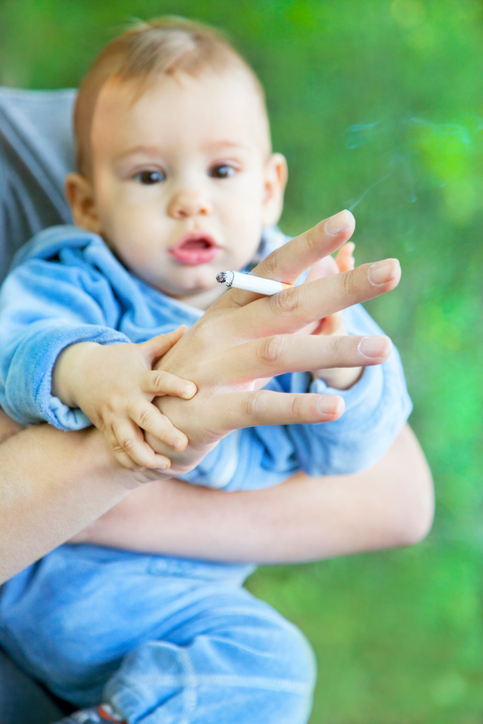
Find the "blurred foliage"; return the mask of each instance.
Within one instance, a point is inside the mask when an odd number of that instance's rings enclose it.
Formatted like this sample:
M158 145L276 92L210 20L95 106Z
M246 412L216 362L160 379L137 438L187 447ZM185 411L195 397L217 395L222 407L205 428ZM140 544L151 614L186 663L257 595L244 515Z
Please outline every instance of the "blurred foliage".
M357 263L388 256L400 257L404 278L396 292L367 306L401 351L415 408L411 421L428 456L437 487L437 514L433 531L425 543L410 550L369 555L307 565L258 570L248 587L302 627L315 647L321 671L311 724L481 724L483 712L483 653L481 625L482 484L482 243L483 137L482 90L483 5L477 0L243 0L233 3L222 0L108 0L4 0L0 6L0 82L9 85L36 88L74 86L99 48L131 17L145 18L168 13L189 16L221 27L255 67L267 90L275 149L288 156L290 179L282 227L294 235L344 206L353 209L359 225L355 234Z

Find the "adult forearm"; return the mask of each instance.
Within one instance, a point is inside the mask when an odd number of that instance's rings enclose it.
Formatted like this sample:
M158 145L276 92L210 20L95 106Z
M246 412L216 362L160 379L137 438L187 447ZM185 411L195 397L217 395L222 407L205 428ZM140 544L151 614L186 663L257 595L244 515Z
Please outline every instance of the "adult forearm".
M272 501L271 513L267 512L265 538L268 555L260 561L270 563L314 560L411 545L421 541L430 530L433 518L434 502L432 477L420 445L407 424L388 452L370 469L358 474L312 478L301 474L286 483L284 494L291 499L290 505L283 505L282 499ZM258 525L256 508L254 510L253 529Z
M141 483L132 472L116 466L100 434L92 429L76 433L63 433L44 424L25 430L6 439L0 447L0 582L4 581L76 533L108 510ZM17 430L0 411L0 438Z
M431 475L420 446L407 425L386 455L372 468L360 474L314 478L301 474L276 487L259 491L228 493L191 486L179 481L169 481L145 486L131 495L80 535L78 540L142 551L217 560L275 563L310 560L412 544L423 538L430 528L433 514L433 492Z

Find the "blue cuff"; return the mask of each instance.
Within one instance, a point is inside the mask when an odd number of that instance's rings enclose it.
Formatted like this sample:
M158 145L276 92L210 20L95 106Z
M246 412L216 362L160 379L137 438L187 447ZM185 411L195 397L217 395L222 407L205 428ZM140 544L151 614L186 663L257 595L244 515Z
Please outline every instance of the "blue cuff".
M71 409L51 393L53 367L61 351L72 344L87 341L103 344L127 343L129 339L123 334L105 327L94 325L56 325L45 329L38 329L22 344L18 347L10 362L5 385L5 399L0 401L9 415L22 424L33 424L46 421L55 427L65 430L79 430L92 424L79 409Z

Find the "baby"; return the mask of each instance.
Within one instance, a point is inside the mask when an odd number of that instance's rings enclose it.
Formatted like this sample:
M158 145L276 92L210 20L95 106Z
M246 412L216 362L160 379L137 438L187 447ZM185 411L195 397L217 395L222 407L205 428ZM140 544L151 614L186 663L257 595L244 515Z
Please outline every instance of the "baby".
M66 178L66 191L77 226L100 235L117 258L134 276L170 297L204 310L222 291L214 279L219 269L243 269L252 261L259 246L262 229L276 223L281 211L287 164L281 154L271 154L269 130L262 90L255 76L230 49L220 42L213 48L205 41L203 62L173 34L163 51L149 46L153 39L139 33L126 36L99 57L80 89L76 112L79 172ZM170 460L151 451L140 429L180 451L187 445L186 436L171 425L151 402L162 393L192 397L196 387L167 375L161 377L151 371L154 362L167 350L168 339L141 345L110 346L118 337L109 340L88 334L85 342L74 334L51 343L50 352L55 363L51 372L53 395L69 408L79 410L105 434L122 464L167 469ZM319 373L335 387L349 387L360 374L360 368ZM47 275L44 279L48 308L42 312L55 321L59 304L67 306L65 298L53 299ZM339 256L339 265L350 268L350 245ZM66 423L40 408L40 417L61 425ZM13 399L8 411L25 421L25 411L17 411ZM132 46L131 57L121 60L130 42ZM83 322L94 323L79 310ZM146 61L141 53L153 54Z
M248 270L287 239L275 226L281 213L287 172L284 157L271 151L269 127L261 84L244 60L214 31L187 21L166 19L137 26L109 44L99 55L79 90L75 119L79 172L68 176L66 189L76 227L55 227L39 234L22 251L2 291L0 329L0 404L10 415L24 424L45 420L63 429L77 429L93 423L104 431L121 464L167 470L169 449L182 451L189 440L160 411L155 399L164 394L191 398L197 391L194 383L155 370L156 362L182 334L223 291L215 279L219 270ZM63 546L5 584L0 601L0 642L18 662L59 696L84 709L64 722L156 722L300 724L308 720L315 673L311 653L301 634L266 605L253 598L240 586L252 568L143 555L89 546ZM411 408L397 352L388 359L391 345L385 337L372 337L368 363L379 366L283 375L268 382L268 388L279 391L327 391L327 384L344 391L345 415L339 398L327 396L327 424L252 428L228 435L185 479L193 483L232 490L260 488L278 483L302 469L313 475L356 471L373 463L388 447L405 422ZM380 330L359 306L305 329L307 334L380 334ZM337 271L330 258L310 271L308 279ZM352 247L348 244L337 257L340 271L352 267ZM35 636L19 608L36 607Z

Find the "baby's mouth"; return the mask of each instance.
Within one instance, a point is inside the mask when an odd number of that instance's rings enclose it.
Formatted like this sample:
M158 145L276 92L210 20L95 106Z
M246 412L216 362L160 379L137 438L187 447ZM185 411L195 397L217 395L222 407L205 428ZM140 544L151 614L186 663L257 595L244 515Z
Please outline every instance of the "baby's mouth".
M174 246L169 249L169 253L181 264L188 265L197 265L211 262L216 257L220 250L213 238L211 236L200 233L190 233L182 237Z

